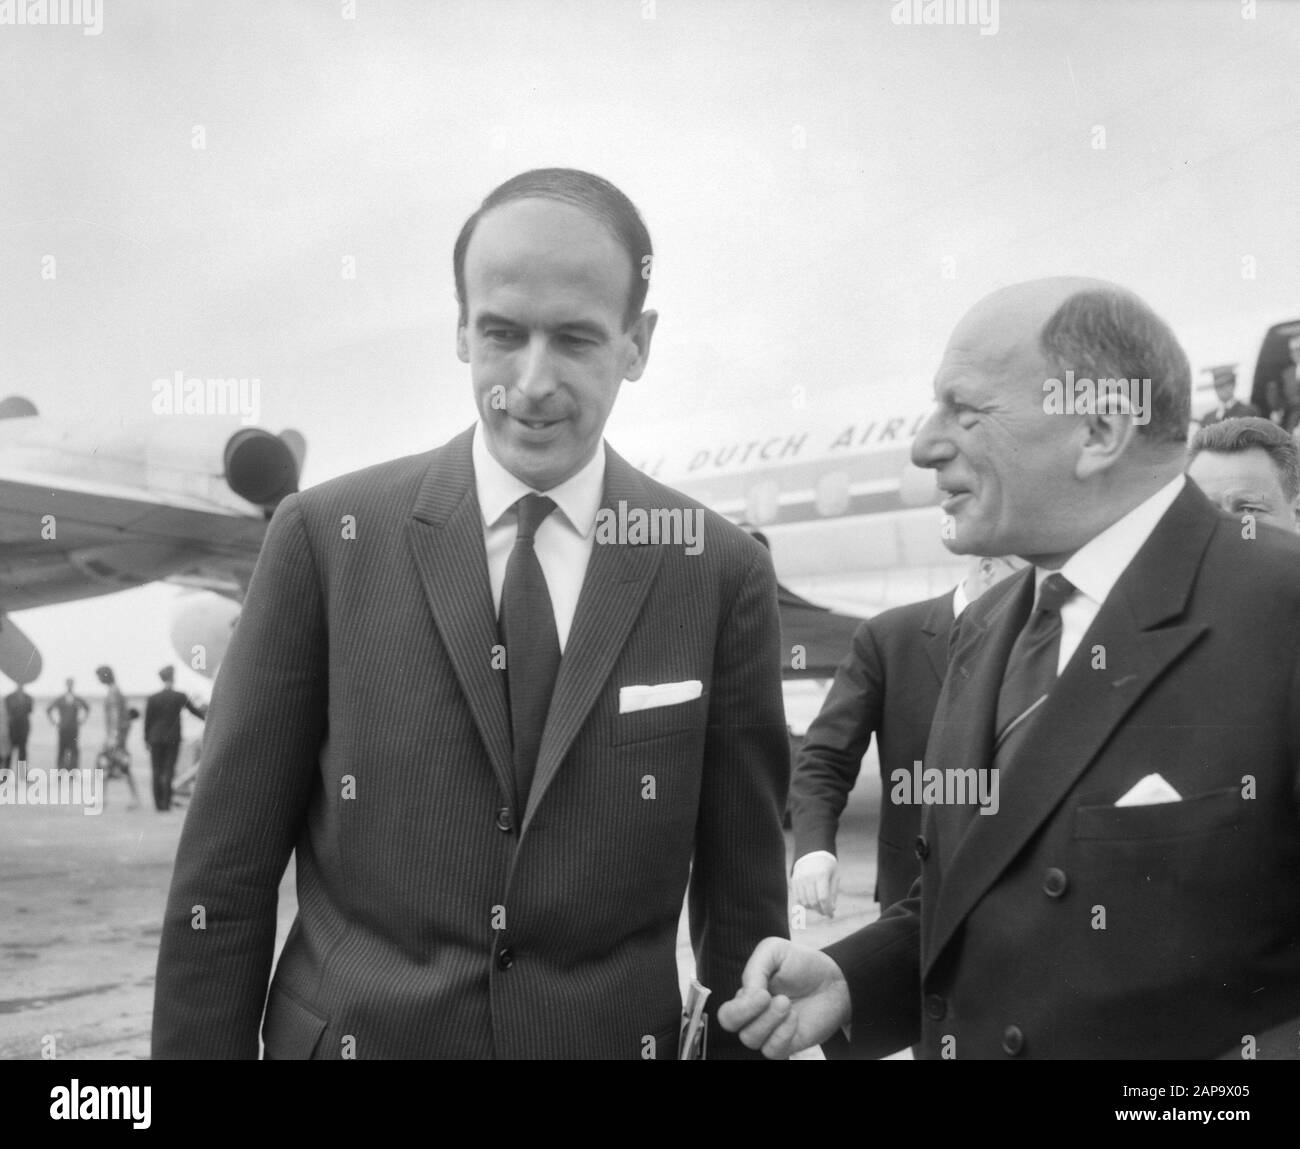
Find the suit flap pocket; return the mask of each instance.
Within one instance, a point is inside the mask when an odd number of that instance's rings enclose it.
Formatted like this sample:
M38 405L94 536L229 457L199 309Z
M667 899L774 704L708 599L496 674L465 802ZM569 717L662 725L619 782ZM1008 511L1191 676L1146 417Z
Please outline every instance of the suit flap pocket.
M327 1025L327 1021L280 989L272 989L268 1001L263 1027L264 1054L266 1059L304 1060L311 1059Z

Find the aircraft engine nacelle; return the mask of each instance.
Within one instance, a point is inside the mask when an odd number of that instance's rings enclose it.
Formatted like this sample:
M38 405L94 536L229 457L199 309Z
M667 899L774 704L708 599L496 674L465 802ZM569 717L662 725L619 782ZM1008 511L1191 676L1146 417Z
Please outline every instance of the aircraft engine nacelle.
M17 683L25 686L36 680L40 675L42 668L41 655L29 638L6 616L0 614L0 672Z
M233 491L245 500L272 510L284 497L298 489L299 463L289 441L259 428L245 428L232 435L225 445L224 460L226 480Z
M192 669L208 678L214 678L224 658L241 611L240 603L207 591L181 596L173 607L170 624L170 639L179 658Z

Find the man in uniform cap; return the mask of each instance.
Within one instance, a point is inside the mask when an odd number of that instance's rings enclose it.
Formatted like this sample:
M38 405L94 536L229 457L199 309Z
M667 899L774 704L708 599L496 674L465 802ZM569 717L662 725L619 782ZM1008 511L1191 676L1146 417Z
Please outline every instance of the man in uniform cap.
M1236 375L1236 364L1210 367L1206 369L1211 374L1218 404L1200 421L1202 427L1213 425L1226 419L1257 416L1258 412L1253 406L1235 399Z

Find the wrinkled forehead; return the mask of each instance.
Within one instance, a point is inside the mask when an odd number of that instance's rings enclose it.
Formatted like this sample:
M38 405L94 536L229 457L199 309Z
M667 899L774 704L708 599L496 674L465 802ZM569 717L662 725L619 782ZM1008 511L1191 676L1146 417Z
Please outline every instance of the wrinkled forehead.
M987 386L1002 387L1032 383L1037 388L1050 371L1039 341L1044 320L1029 309L992 306L977 306L960 321L949 339L936 382L939 387L962 380L977 381Z
M1042 350L1041 338L1044 327L1068 299L1081 291L1109 286L1102 281L1073 277L1059 277L1016 284L996 291L981 300L967 312L955 327L946 349L941 379L945 368L950 372L974 372L991 382L1031 386L1041 397L1041 384L1057 370Z

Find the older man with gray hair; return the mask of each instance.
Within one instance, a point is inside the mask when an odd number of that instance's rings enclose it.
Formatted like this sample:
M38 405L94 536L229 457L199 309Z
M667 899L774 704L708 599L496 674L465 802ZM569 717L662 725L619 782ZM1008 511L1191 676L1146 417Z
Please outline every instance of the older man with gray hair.
M849 1027L855 1054L878 1058L911 1043L920 1057L950 1059L1294 1057L1300 1009L1300 630L1300 537L1279 531L1244 532L1184 476L1191 370L1169 327L1131 291L1097 280L1051 279L1006 287L976 304L951 335L935 380L935 410L913 441L913 461L936 471L947 518L943 538L955 553L1017 554L1033 565L987 591L962 614L927 746L925 768L944 779L975 776L1001 786L996 810L934 788L915 845L922 871L908 896L874 922L821 952L765 938L746 965L741 992L718 1009L720 1023L769 1057L782 1057ZM1076 378L1122 377L1149 385L1150 419L1139 420L1133 403L1062 412L1045 404L1045 386L1073 371Z

